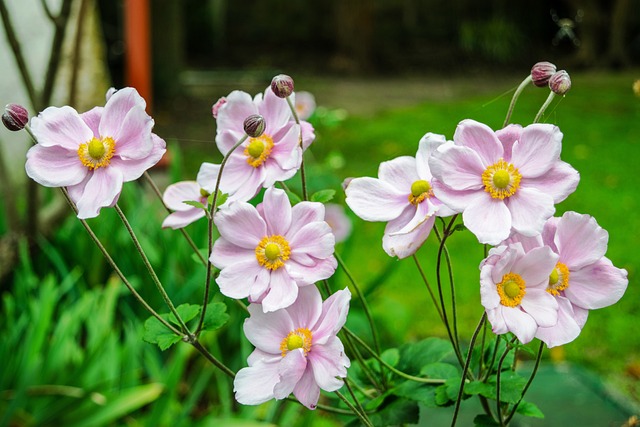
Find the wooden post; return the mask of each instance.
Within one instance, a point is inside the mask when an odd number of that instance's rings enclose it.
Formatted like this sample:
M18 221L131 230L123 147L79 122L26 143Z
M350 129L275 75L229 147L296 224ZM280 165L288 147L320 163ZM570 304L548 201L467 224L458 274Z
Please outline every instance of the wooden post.
M152 84L150 39L149 0L125 0L125 81L127 86L134 87L146 101L147 105L147 112L151 115L152 109Z

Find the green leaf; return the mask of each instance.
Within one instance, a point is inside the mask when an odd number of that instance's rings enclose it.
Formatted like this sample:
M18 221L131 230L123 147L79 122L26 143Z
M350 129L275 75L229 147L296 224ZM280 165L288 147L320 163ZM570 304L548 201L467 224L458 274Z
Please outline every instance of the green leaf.
M419 420L419 408L417 402L408 400L396 398L392 395L385 405L380 406L379 411L369 416L370 419L373 424L378 427L383 426L409 424L416 424Z
M398 365L398 369L404 372L414 375L419 374L424 366L441 361L451 354L453 350L451 343L447 340L436 338L428 338L421 341L404 345L400 348L400 361Z
M218 192L218 196L216 200L216 206L218 207L224 204L228 198L229 195L226 193L222 193L219 189ZM207 199L208 204L211 205L213 204L214 194L210 194Z
M540 409L533 403L522 401L518 406L516 412L522 415L530 417L539 418L544 418L544 415Z
M522 395L522 391L527 382L527 379L514 372L504 372L501 374L500 389L500 401L513 404L518 402ZM496 377L490 377L489 381L495 384ZM493 397L495 400L495 395Z
M207 308L202 329L208 331L213 331L218 329L224 325L229 319L229 315L226 313L227 305L221 302L217 302L215 303L210 303Z
M439 386L430 384L421 383L414 381L408 380L403 382L390 391L394 394L394 395L419 402L421 404L426 407L434 407L438 406L436 399L436 391Z
M301 202L302 200L298 195L289 190L286 190L286 193L291 203L291 205L294 205Z
M469 395L479 395L490 398L495 398L496 393L495 389L495 385L488 384L480 381L473 381L466 384L465 383L464 392Z
M177 307L176 310L181 319L186 323L193 319L200 313L201 307L200 305L197 305L185 303ZM168 319L172 323L180 327L180 324L176 318L173 313L170 313Z
M420 371L420 375L426 377L434 379L443 379L445 380L453 377L460 378L460 373L459 368L451 364L442 362L436 362L423 366Z
M164 325L156 318L152 316L147 319L144 324L144 333L143 338L147 343L156 344L164 351L172 345L180 341L181 337L175 334ZM166 316L160 315L164 318Z
M310 201L315 202L326 203L333 199L334 195L335 195L336 191L332 189L324 189L326 190L321 190L315 193L311 196Z
M400 357L399 351L395 348L391 348L384 351L381 355L382 360L383 360L388 364L394 367L398 364Z
M183 201L182 203L198 208L205 210L207 210L207 207L203 204L201 202L195 201Z

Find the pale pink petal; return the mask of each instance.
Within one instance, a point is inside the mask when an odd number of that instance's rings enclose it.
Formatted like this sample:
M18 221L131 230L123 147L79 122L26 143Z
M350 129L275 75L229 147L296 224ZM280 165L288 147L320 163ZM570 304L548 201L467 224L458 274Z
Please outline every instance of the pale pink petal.
M228 201L248 201L256 195L261 186L261 178L259 170L256 169L247 164L245 160L234 155L232 155L223 170L219 188L220 191L229 195ZM197 175L197 181L201 187L211 194L214 193L221 165L204 162L201 166Z
M504 149L503 158L506 162L511 163L512 159L512 149L515 142L520 139L520 136L522 132L522 126L515 124L509 124L504 128L496 131L496 136L500 141Z
M513 232L509 238L503 243L507 245L515 243L520 243L526 253L527 252L534 248L540 247L545 245L541 235L532 236L532 237L525 236L517 232Z
M119 157L126 160L137 159L142 159L148 157L153 149L154 145L151 133L154 123L153 119L146 113L142 107L135 107L130 110L126 116L123 123L119 123L117 128L113 128L104 123L108 107L106 107L100 125L100 130L102 138L109 137L114 139L116 145L114 157Z
M449 188L453 190L461 191L466 190L479 190L484 191L484 185L482 181L482 175L486 168L477 152L467 147L455 145L451 143L445 143L438 148L429 159L428 163L433 177ZM440 200L444 200L436 193L436 195ZM495 159L491 164L499 159Z
M438 214L438 216L449 216L463 211L477 199L486 197L485 192L476 189L470 190L460 191L450 188L435 178L431 181L432 189L436 197L443 205L441 210L442 215ZM448 213L448 215L443 214Z
M511 218L511 225L514 230L526 236L532 237L541 233L545 224L546 220L554 214L555 210L553 199L542 191L531 188L519 188L514 195L504 201L510 212Z
M37 144L28 150L25 167L27 175L40 184L47 187L59 187L80 184L89 173L89 169L82 164L78 156L77 152L60 146L44 146Z
M215 216L214 221L222 237L234 244L243 248L251 249L255 249L262 238L267 235L266 224L253 205L243 202L233 202L226 209L218 211Z
M290 108L286 99L280 98L274 94L269 86L265 91L261 101L257 103L258 105L258 113L264 117L266 125L266 132L275 133L274 130L280 129L289 123L292 119L292 113ZM260 99L257 96L256 99Z
M299 144L299 126L295 125L290 127L289 131L278 141L274 141L274 145L267 162L265 162L265 166L272 166L274 173L279 169L283 171L289 171L291 168L297 170L300 166L302 158L302 149ZM276 179L274 180L281 181L285 179ZM275 166L279 166L279 168L275 168Z
M419 147L416 156L416 167L419 179L425 180L431 182L432 176L428 163L429 158L438 147L446 142L446 138L443 135L428 133L423 136L419 142Z
M274 398L274 387L279 380L278 363L272 363L258 362L250 367L246 367L238 371L234 379L234 385L235 399L240 403L246 405L258 405L268 401Z
M217 129L216 143L223 154L226 154L237 140L225 142L220 141L218 137L221 133L230 130L236 132L240 135L244 135L243 123L246 118L253 114L258 114L258 110L249 94L245 92L236 90L230 93L226 98L227 101L220 107L216 121Z
M82 119L92 131L95 138L100 138L99 125L104 107L95 107L90 110L81 114L80 115Z
M320 389L315 381L315 380L311 366L307 363L307 367L303 375L295 387L293 391L294 396L306 407L311 410L315 409L320 396Z
M303 143L302 147L305 151L315 139L316 135L315 136L315 131L312 125L308 122L303 120L299 123L302 131Z
M351 298L351 294L348 288L336 292L324 301L322 308L322 313L317 323L313 329L313 341L314 345L322 345L328 342L329 339L337 334L344 325L349 309L349 303Z
M499 283L503 280L504 275L513 271L515 262L524 255L524 251L521 245L517 243L510 245L503 251L500 250L503 248L494 248L490 250L489 255L493 253L497 254L497 260L493 262L494 267L493 268L491 277L494 283Z
M253 261L257 263L255 252L255 248L251 249L243 248L237 246L223 238L219 238L214 243L211 255L211 262L218 268L222 269L234 263Z
M136 108L144 111L146 107L146 102L134 88L128 87L116 91L107 101L103 111L100 127L100 135L106 136L104 130L109 130L114 131L121 128L126 119L126 117L132 109Z
M389 256L396 256L400 259L403 259L414 254L422 245L429 235L433 227L435 220L435 216L430 217L411 232L403 234L396 234L390 230L397 229L402 223L406 221L406 214L404 213L399 218L388 223L383 236L383 248ZM410 216L410 209L406 211Z
M216 280L222 294L231 298L240 299L248 297L252 287L262 267L254 260L244 261L245 260L229 265L222 269ZM212 254L211 259L212 264L216 265L214 255Z
M488 310L492 310L499 306L500 302L500 299L495 282L490 275L494 269L492 265L486 265L481 269L480 276L480 291L481 303L483 307Z
M547 246L532 249L523 256L516 260L513 266L513 271L519 274L525 282L528 290L534 286L539 286L546 290L548 284L549 276L555 267L559 257Z
M301 228L293 237L288 236L292 254L300 254L305 253L317 258L326 258L332 255L334 251L335 242L335 238L328 224L324 221L310 223Z
M608 235L607 231L600 227L594 218L589 215L583 215L573 212L566 212L561 218L557 225L554 241L559 252L560 256L560 261L569 267L570 270L578 270L596 262L605 255L608 244Z
M242 127L239 131L235 130L227 129L219 129L216 138L216 143L218 148L223 155L228 155L230 150L240 141L244 139L244 142L239 146L234 149L233 154L238 153L242 154L244 157L245 162L246 160L246 155L244 155L243 152L249 142L248 138L245 139L246 135Z
M284 236L291 225L291 204L284 190L274 188L273 186L266 190L264 197L262 209L265 211L263 216L267 225L267 233L270 235L277 235Z
M482 164L485 168L493 164L503 157L503 147L493 130L486 125L470 119L465 119L459 123L455 131L453 139L456 145L467 147L476 152L481 160Z
M257 348L248 356L247 360L248 366L252 366L261 361L265 363L278 363L282 357L281 353L274 354L265 352Z
M567 163L558 160L554 164L551 169L542 175L536 178L531 178L521 181L521 188L537 188L553 198L556 204L561 202L574 192L579 182L580 176L578 172L571 166Z
M462 214L464 224L478 239L480 243L496 245L509 237L511 226L511 214L504 202L498 199L494 199L487 195L477 198Z
M157 164L166 152L166 142L155 134L151 134L152 146L151 152L145 157L140 159L125 159L115 156L111 159L111 165L114 167L118 167L123 173L125 182L136 180L147 170Z
M492 327L492 332L497 335L501 335L510 332L505 321L503 314L502 306L499 305L496 309L490 309L486 310L487 315L487 319L490 323Z
M309 355L309 362L313 370L315 381L322 390L331 392L340 389L345 382L341 379L347 377L347 371L346 367L349 366L349 361L344 352L344 348L340 340L333 335L324 345L314 345Z
M556 325L551 327L539 327L536 333L536 337L542 341L550 348L557 346L566 344L573 341L579 336L581 329L576 320L572 306L568 299L561 297L557 297L558 307L558 320Z
M551 327L556 325L558 318L558 304L556 298L555 298L545 290L527 287L526 293L521 302L521 306L536 322L540 327Z
M80 145L89 141L93 138L93 133L89 127L84 122L76 110L68 106L62 107L48 107L37 116L31 119L31 129L37 141L38 145L45 147L58 146L71 150L78 150Z
M527 178L540 176L548 172L560 155L563 135L558 127L548 124L531 124L523 129L519 140L513 146L513 153L511 162L519 171L523 177Z
M106 207L113 206L120 194L123 184L123 177L121 171L115 168L107 167L105 168L98 168L94 170L86 184L82 195L79 200L75 201L78 209L78 218L83 219L90 218L98 216L99 212L102 207Z
M264 268L260 268L259 271L251 288L250 293L248 298L250 302L261 303L263 299L267 295L271 282L271 270Z
M531 316L518 308L502 307L502 313L506 326L510 332L514 333L521 343L526 344L530 342L534 337L537 330L537 323Z
M410 233L430 219L435 217L435 206L426 199L424 201L418 204L418 206L413 208L414 215L413 216L408 223L398 230L390 234L391 236Z
M274 388L274 395L276 399L283 399L289 396L293 391L296 385L303 375L307 366L307 360L302 349L298 349L288 352L284 358L280 362L278 368L278 372L280 376L280 380Z
M574 317L577 323L580 328L583 328L588 318L589 310L578 306L572 303L572 308L574 313Z
M248 308L250 316L244 321L243 330L246 337L256 348L266 353L274 355L280 355L282 351L280 345L290 332L294 331L298 326L292 322L292 320L286 310L281 310L270 313L264 313L260 304L250 304Z
M296 328L306 328L310 330L314 327L322 312L323 305L321 296L318 290L315 286L306 286L299 289L298 297L294 304L293 304L286 309Z
M335 237L336 243L346 240L351 233L352 227L351 221L345 212L343 206L332 203L327 203L325 207L326 216L325 220L330 226Z
M263 310L266 313L285 308L294 303L298 295L298 286L294 280L290 277L284 268L280 268L271 272L271 279L268 294L263 298L261 302Z
M389 161L382 162L379 167L378 175L379 179L387 184L406 197L411 193L411 185L416 181L420 179L416 167L416 160L414 157L406 156L402 156Z
M74 203L81 198L85 187L87 183L92 176L91 172L86 174L85 178L79 183L74 185L67 186L67 190L71 199Z
M599 309L613 304L620 300L626 290L628 283L628 272L624 269L616 268L608 258L604 257L600 260L577 271L570 271L569 282L569 287L564 290L565 295L573 304L586 309Z
M200 186L194 181L183 181L169 185L163 193L163 203L170 209L176 211L183 211L192 210L193 206L183 203L186 201L200 201L202 196L200 192Z
M379 179L365 177L352 179L346 189L346 202L353 212L361 218L367 221L389 221L399 216L403 211L410 204L407 197L407 193L405 189L398 189Z
M168 215L165 219L162 224L162 228L168 228L177 229L185 227L190 224L205 216L205 212L203 209L192 207L190 210L178 211Z
M304 202L296 204L292 207L291 216L291 224L288 231L288 235L291 236L295 235L302 227L311 222L323 221L325 217L325 207L322 203L314 202Z
M327 279L333 275L337 266L337 260L333 256L323 259L318 259L307 257L311 262L306 264L299 262L299 257L296 256L291 258L286 264L286 267L289 274L296 282L300 286L310 285L321 280Z

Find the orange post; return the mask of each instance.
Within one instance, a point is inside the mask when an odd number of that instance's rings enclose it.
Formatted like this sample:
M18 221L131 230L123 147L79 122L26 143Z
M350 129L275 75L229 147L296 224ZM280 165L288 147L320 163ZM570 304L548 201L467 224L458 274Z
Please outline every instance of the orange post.
M151 68L150 37L149 0L125 0L125 81L128 86L134 87L147 102L147 112L151 113L152 105Z

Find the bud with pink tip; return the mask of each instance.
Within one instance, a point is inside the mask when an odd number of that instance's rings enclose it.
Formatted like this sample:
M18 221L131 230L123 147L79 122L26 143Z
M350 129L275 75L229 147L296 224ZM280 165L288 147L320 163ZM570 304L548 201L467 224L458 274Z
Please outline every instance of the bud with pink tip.
M7 129L11 131L19 131L23 129L27 124L29 119L29 115L27 110L23 106L16 104L9 104L5 106L5 110L2 116L2 122Z
M549 87L555 94L560 95L564 95L568 92L571 87L571 80L569 74L564 70L560 70L552 75L549 81Z
M253 138L257 138L263 134L265 127L265 121L262 115L254 114L247 117L244 122L243 127L244 125L244 130L248 136Z
M534 85L538 87L542 87L547 86L550 78L557 70L556 66L549 62L544 61L536 63L532 68L531 73L532 81Z
M227 101L226 97L221 97L212 107L212 115L214 119L217 119L218 113L220 109Z
M279 74L272 79L271 86L272 91L280 98L285 98L289 96L294 90L294 83L293 79L289 76L284 74Z

